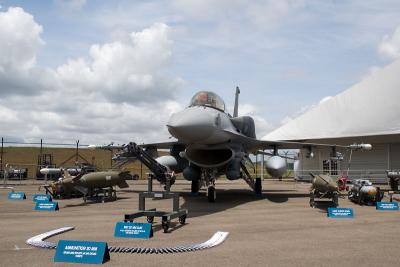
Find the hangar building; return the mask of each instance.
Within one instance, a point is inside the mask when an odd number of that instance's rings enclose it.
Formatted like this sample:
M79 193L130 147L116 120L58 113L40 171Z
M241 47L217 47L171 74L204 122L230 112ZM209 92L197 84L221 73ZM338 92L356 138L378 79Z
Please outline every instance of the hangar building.
M325 143L347 145L354 143L370 143L373 147L372 151L361 151L353 152L350 168L349 179L362 178L374 180L386 180L386 170L394 169L400 169L400 59L374 73L364 80L341 93L323 102L277 129L266 135L263 139L270 140L279 140L302 141L317 143ZM307 151L302 149L300 152L296 175L302 178L309 177L308 173L312 171L328 173L332 175L339 175L348 168L350 152L345 150L339 150L344 156L343 161L331 158L331 148L314 149L314 155L312 159L306 157Z

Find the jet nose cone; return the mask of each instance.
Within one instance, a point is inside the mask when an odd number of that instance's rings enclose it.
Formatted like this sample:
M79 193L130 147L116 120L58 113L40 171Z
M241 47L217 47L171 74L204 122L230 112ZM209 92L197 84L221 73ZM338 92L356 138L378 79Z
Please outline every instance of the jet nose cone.
M192 108L189 108L181 112L176 113L172 115L167 125L170 134L179 140L191 143L200 141L209 138L213 133L215 129L216 125L216 115L201 107L196 107Z

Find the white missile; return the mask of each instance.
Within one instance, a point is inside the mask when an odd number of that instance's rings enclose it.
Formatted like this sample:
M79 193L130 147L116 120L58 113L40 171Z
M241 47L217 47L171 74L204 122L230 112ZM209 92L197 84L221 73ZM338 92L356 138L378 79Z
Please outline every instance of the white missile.
M367 151L372 150L372 145L370 144L366 144L360 143L362 144L356 144L356 143L351 145L348 147L352 150L363 150Z
M59 174L61 172L61 168L46 168L48 167L40 169L40 173L45 175L52 174Z

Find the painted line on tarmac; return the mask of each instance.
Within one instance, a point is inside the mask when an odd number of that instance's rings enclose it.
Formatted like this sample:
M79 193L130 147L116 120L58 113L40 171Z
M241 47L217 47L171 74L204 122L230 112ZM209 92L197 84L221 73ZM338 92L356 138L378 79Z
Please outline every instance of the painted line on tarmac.
M109 246L109 252L114 253L121 253L154 254L161 254L190 252L195 251L202 250L214 247L219 245L225 241L229 234L229 232L218 231L208 240L202 243L187 245L171 247L157 247L153 248L147 247L129 247ZM56 235L64 233L70 231L74 229L74 227L64 227L43 233L30 238L26 242L28 245L41 248L51 249L55 249L57 245L53 242L43 241Z

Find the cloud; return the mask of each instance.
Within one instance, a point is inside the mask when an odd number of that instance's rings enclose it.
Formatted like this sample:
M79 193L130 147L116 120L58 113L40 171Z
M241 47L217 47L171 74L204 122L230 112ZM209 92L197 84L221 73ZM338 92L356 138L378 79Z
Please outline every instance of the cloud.
M281 121L281 125L284 125L295 119L300 116L304 114L318 106L334 98L331 96L327 96L323 98L316 104L313 104L301 107L301 109L295 113L294 114L285 116Z
M0 55L0 66L4 72L5 68L23 71L32 68L36 62L36 54L39 47L44 44L44 43L40 36L43 30L41 26L36 23L33 16L25 12L22 8L16 7L11 7L5 12L0 12L0 51L4 51Z
M61 7L62 8L66 8L72 11L75 10L80 10L86 5L87 1L88 0L55 0L55 3Z
M254 26L257 26L265 29L270 27L271 25L283 20L291 11L300 7L304 6L304 1L296 0L298 1L287 0L273 1L275 0L257 1L233 0L219 0L221 1L205 0L201 1L195 0L172 0L172 6L177 10L184 14L184 16L200 21L220 21L225 24L228 19L230 23L234 22L239 19Z
M24 138L27 142L43 138L60 142L80 139L82 143L102 143L111 141L122 142L132 141L143 142L167 140L168 135L165 124L170 115L182 108L174 97L183 80L178 77L171 77L165 73L172 55L172 41L169 36L170 28L165 24L158 23L109 43L91 45L87 55L70 59L56 68L44 68L35 64L39 47L44 45L41 35L43 31L42 26L37 23L32 16L21 8L10 8L5 12L0 12L0 25L10 25L0 28L0 93L0 123L3 135Z
M163 68L167 66L172 53L171 48L173 43L169 38L169 27L161 23L157 23L152 26L140 32L133 32L128 37L123 40L101 45L97 44L91 46L88 60L81 58L71 60L67 63L57 68L57 73L63 83L67 85L75 91L90 93L100 92L108 99L114 102L132 102L130 103L164 101L172 98L176 90L181 84L182 80L178 78L169 78L162 74Z
M239 109L239 116L251 116L253 119L255 123L256 135L259 137L263 136L274 129L272 125L267 121L259 114L258 115L257 109L254 105L248 104L244 103L246 104L240 104Z
M394 60L400 57L400 26L398 27L397 27L393 33L389 35L385 35L382 40L378 46L378 51L381 56L388 59L393 60Z
M49 90L54 84L54 72L48 69L36 67L36 57L39 49L45 44L40 36L43 31L42 26L35 22L34 18L31 14L27 13L20 7L11 7L5 11L0 13L0 89L0 96L3 97L11 95L32 95L37 94L44 90Z
M382 68L383 67L377 66L372 66L368 68L367 73L361 76L361 80L364 80L374 75L379 72Z

